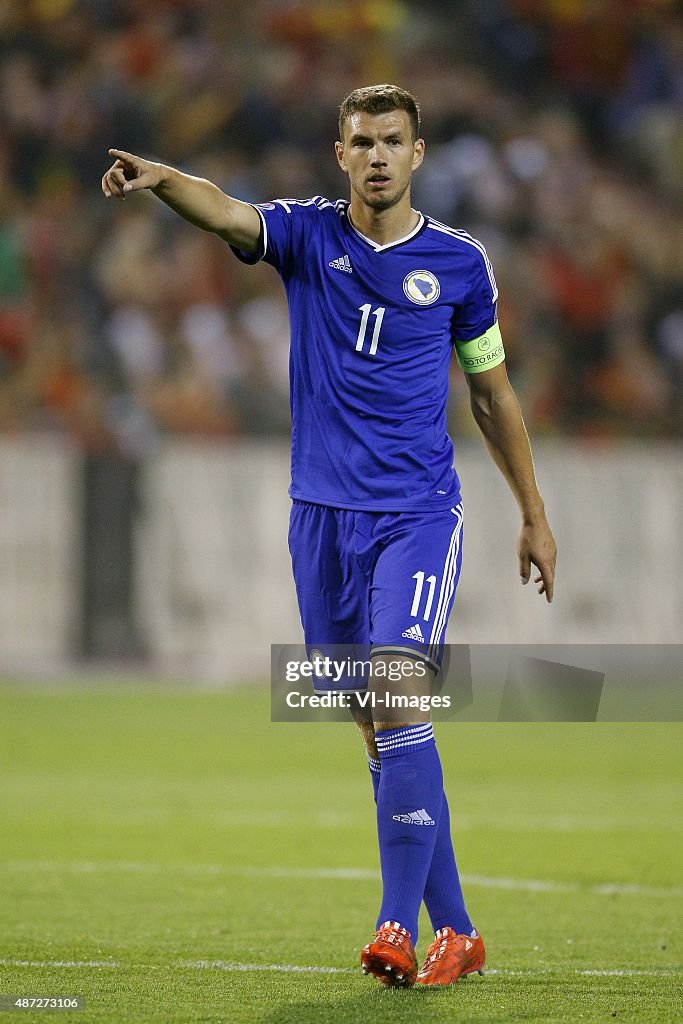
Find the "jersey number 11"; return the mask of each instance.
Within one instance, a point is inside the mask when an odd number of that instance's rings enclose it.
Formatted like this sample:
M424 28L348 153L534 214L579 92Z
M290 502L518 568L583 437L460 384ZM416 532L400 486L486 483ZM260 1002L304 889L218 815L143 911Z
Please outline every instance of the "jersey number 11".
M376 354L382 322L385 311L385 307L378 307L372 311L370 302L358 307L362 314L358 335L355 348L356 352L362 352L364 346L369 318L371 314L375 319L375 321L368 354L372 356Z

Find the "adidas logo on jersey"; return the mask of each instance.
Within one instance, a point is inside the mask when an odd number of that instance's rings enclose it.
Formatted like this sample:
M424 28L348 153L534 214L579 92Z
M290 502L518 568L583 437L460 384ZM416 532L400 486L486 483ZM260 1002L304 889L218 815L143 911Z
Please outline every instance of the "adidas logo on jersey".
M407 824L424 825L429 825L434 826L435 822L424 808L405 814L392 816L392 820Z
M424 637L418 623L414 625L402 633L402 637L417 641L424 644Z
M346 253L345 255L328 263L329 267L349 273L353 272L349 257Z

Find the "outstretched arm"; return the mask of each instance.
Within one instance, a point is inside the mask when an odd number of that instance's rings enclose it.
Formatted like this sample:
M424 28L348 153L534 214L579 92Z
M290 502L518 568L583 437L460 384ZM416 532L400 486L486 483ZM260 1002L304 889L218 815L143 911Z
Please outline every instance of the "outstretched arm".
M469 386L472 411L491 455L508 482L520 509L522 522L518 543L519 568L522 582L528 584L531 573L531 564L537 566L538 573L533 582L540 584L539 593L545 593L548 602L552 602L556 559L556 545L545 514L544 505L537 486L529 442L518 401L508 379L504 363L491 369L466 375Z
M178 214L193 224L215 233L229 243L248 253L256 253L261 227L259 215L252 206L228 196L209 181L189 175L162 164L149 161L124 151L110 149L109 153L116 160L102 178L102 189L106 198L115 197L122 200L131 193L145 189L150 190Z

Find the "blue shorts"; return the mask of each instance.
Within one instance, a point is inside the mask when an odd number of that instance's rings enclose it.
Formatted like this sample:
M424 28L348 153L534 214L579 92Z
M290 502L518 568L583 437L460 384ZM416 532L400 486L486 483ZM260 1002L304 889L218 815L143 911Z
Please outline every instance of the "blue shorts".
M449 510L424 513L402 512L372 512L338 509L295 500L290 514L289 543L299 607L307 650L320 650L324 656L339 645L355 645L367 651L419 655L437 672L442 658L446 626L452 608L461 567L463 514L461 504ZM361 688L344 684L336 689Z

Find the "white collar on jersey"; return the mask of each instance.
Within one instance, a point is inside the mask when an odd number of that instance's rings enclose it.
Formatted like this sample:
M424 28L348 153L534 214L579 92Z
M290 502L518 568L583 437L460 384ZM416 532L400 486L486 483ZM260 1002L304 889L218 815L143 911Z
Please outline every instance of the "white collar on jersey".
M353 223L350 216L350 206L347 204L346 213L347 221L354 232L365 242L372 247L375 252L381 252L402 244L408 241L416 235L423 227L425 220L423 214L418 211L418 221L415 227L405 236L401 238L382 245L380 245L360 232Z

